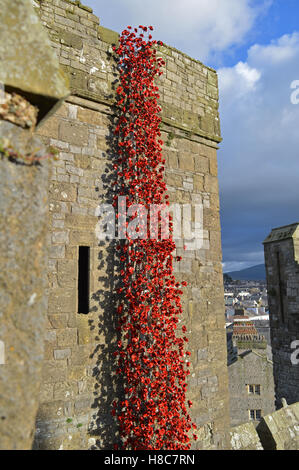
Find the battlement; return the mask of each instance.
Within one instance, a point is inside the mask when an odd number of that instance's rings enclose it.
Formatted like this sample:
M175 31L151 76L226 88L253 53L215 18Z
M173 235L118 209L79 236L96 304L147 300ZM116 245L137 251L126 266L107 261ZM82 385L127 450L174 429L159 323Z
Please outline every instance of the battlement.
M88 13L75 3L63 0L48 1L40 0L40 17L48 32L63 69L70 78L72 94L111 106L115 101L115 88L114 84L117 76L117 71L111 46L118 43L119 34L99 25L99 19L94 14ZM164 74L157 80L157 84L160 88L160 100L162 108L162 119L166 129L170 126L183 136L187 135L198 142L200 137L207 138L216 143L221 141L218 107L218 83L216 71L172 47L164 45L157 47L166 64L163 70Z
M73 5L90 13L93 13L93 9L83 4L82 4L80 0L64 0L65 3L70 3L68 4ZM33 6L34 6L41 3L44 0L32 0ZM57 5L58 7L59 5L59 0L58 0Z
M248 423L232 428L231 433L231 444L233 450L298 450L299 446L299 402L290 406L286 405L281 409L263 417L256 429L252 423Z

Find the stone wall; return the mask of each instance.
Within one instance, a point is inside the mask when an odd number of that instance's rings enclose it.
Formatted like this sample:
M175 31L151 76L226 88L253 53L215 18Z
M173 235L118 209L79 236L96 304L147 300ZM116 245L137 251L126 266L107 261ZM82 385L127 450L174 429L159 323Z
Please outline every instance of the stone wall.
M246 423L232 428L230 433L231 441L231 446L232 450L263 450L260 440L253 423Z
M0 304L0 339L4 345L4 363L0 362L0 449L28 449L32 445L34 425L38 404L38 398L43 357L43 338L47 308L46 282L47 262L47 244L46 240L48 227L47 192L48 164L44 163L41 167L28 167L0 157L0 175L1 179L0 192ZM0 120L0 137L10 138L16 146L18 140L25 140L18 126ZM27 151L34 148L35 142L26 146ZM25 146L20 144L18 147L21 152L25 150Z
M48 183L49 163L46 158L38 163L34 159L48 155L48 149L33 135L36 124L49 113L54 106L68 93L67 84L60 71L58 62L49 45L49 40L38 21L29 0L14 2L3 0L1 4L0 15L1 28L0 33L0 57L5 65L0 71L0 103L0 304L0 430L0 449L11 450L30 449L33 441L36 415L39 402L39 389L41 381L44 347L44 334L47 310L47 274L48 196ZM44 49L45 68L41 68L39 51ZM18 94L12 93L17 88Z
M237 360L228 366L230 399L230 408L231 424L233 427L248 422L250 418L249 414L249 410L261 410L262 417L275 411L274 402L274 391L273 368L273 364L268 358L265 350L260 349L245 351L239 350ZM248 385L260 385L260 394L249 393ZM259 421L254 420L253 423L256 427Z
M288 403L296 403L299 399L299 371L298 354L294 349L298 349L298 343L292 348L292 343L299 340L299 290L298 286L299 276L299 267L298 263L299 259L299 224L294 224L289 226L273 229L271 233L266 239L264 243L270 317L271 338L273 355L276 405L279 409L281 405L281 399L285 398Z
M247 423L236 427L231 430L231 446L233 450L299 450L299 403L289 406L285 403L283 408L275 412L264 417L256 429L254 427L252 423Z
M39 14L62 66L70 78L72 94L65 104L39 131L42 138L60 150L59 159L53 165L49 182L50 243L49 270L49 304L43 384L41 390L35 445L36 449L111 448L118 439L116 426L110 415L112 401L120 394L121 384L115 380L115 365L113 353L116 347L115 288L118 282L117 259L114 242L98 242L95 236L97 219L94 214L99 203L111 201L111 183L113 176L113 128L115 120L114 91L117 72L112 51L112 44L118 41L118 35L100 26L98 18L87 8L77 2L54 0L38 2ZM225 335L217 170L217 145L220 141L217 76L214 71L169 46L162 46L159 53L166 59L165 73L159 82L162 108L162 135L167 166L166 175L171 202L203 204L204 239L201 249L183 250L184 240L179 241L176 252L184 258L175 267L177 279L190 282L183 296L184 320L189 331L192 364L188 396L194 403L193 416L199 428L198 448L228 448L229 414ZM78 246L90 246L90 309L88 315L78 312Z
M288 406L286 402L281 409L263 418L257 429L262 445L265 450L299 450L299 403Z

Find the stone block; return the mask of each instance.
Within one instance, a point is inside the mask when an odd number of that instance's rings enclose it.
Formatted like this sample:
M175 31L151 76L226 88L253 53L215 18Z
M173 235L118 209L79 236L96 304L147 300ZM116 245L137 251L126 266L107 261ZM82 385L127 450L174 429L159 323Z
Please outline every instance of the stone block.
M90 363L90 357L93 352L95 348L94 343L87 342L84 344L80 344L80 339L79 341L79 345L72 351L72 355L68 363L72 366L85 366Z
M72 231L70 234L70 245L75 245L77 246L82 245L91 246L95 244L96 240L95 232L93 231L90 232L86 231ZM92 226L92 230L96 227Z
M78 229L78 227L82 228L82 230L88 230L90 226L91 227L95 227L99 219L95 216L84 215L76 214L67 214L66 217L66 227L69 228L73 228Z
M53 400L54 394L53 395L54 384L44 383L41 385L39 399L40 397L40 403L49 402Z
M204 190L204 177L200 175L194 175L194 191L199 192L200 192Z
M107 43L109 44L113 44L117 45L119 40L119 34L109 29L102 26L99 26L98 31L99 37L102 41Z
M37 416L37 419L41 421L46 421L50 419L48 418L56 418L56 419L62 416L63 415L64 403L63 401L52 401L54 402L46 403L42 403L39 408Z
M163 156L164 154L166 158L167 156L168 167L171 169L177 169L178 167L178 154L177 152L173 152L169 150L167 151L165 151L165 147L164 146Z
M83 412L91 406L92 402L92 398L88 396L86 397L82 397L76 400L74 406L75 410L75 414L79 414Z
M167 173L166 178L166 182L168 186L177 187L182 187L183 182L182 177L176 174Z
M204 349L198 349L197 353L197 357L199 361L202 361L207 359L208 357L208 349L206 348L202 348Z
M70 142L74 145L83 146L88 144L88 129L86 126L66 121L61 121L59 128L59 139L66 142Z
M53 390L54 400L68 400L73 399L76 395L76 386L70 382L58 382L53 385Z
M57 360L63 360L69 358L71 355L71 349L69 348L65 349L55 349L54 352L54 359Z
M65 347L73 347L77 345L78 344L77 329L75 328L66 328L68 329L61 330L57 330L57 343L58 347L64 348Z
M187 152L180 152L179 155L179 168L182 170L193 172L194 170L194 156L191 154Z
M59 287L69 287L76 288L77 274L78 267L77 264L78 264L77 260L60 260L58 261L57 270L57 276Z
M89 319L88 315L78 315L77 321L78 331L78 341L80 345L88 344L89 343L93 341L93 336Z
M69 233L65 231L55 231L53 232L52 233L52 242L55 244L61 244L65 245L69 240Z
M86 375L86 367L84 366L70 366L68 369L68 380L71 381L78 381L83 379Z
M65 381L67 376L67 364L66 360L64 361L57 361L53 360L51 361L46 361L44 362L43 371L43 383L54 383L58 382Z
M64 288L57 288L55 289L51 289L49 295L49 313L55 314L72 312L76 310L76 289Z
M206 174L210 173L209 172L209 162L208 158L200 155L196 155L198 156L195 156L195 171L198 172Z
M82 50L83 46L83 42L81 37L78 35L66 30L62 28L61 28L59 32L60 40L61 44L63 44L72 48ZM64 9L60 11L64 12Z
M86 155L75 155L74 158L75 164L78 168L82 169L86 169L90 168L91 164L91 160L90 156Z
M67 314L61 314L51 315L52 314L48 315L48 320L52 328L57 329L62 329L67 327L67 321L68 317Z
M100 112L80 107L78 109L78 114L77 116L79 121L83 122L81 123L89 124L93 126L103 126L103 116Z
M216 176L213 176L208 174L206 175L205 176L205 180L204 185L205 191L216 194L218 194L219 189L218 188L218 180Z
M232 428L230 433L232 450L263 450L260 440L253 423L248 423Z
M49 137L56 139L58 139L59 120L57 116L52 116L42 123L41 124L38 129L38 135Z
M60 201L64 202L71 201L75 201L76 199L77 193L76 188L75 186L70 184L71 183L64 183L54 182L56 183L51 183L49 189L49 194L52 201Z

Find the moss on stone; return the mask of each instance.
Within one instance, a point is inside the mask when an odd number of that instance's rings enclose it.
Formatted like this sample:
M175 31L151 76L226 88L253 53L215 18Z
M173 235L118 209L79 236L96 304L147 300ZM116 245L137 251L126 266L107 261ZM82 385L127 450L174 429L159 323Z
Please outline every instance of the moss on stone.
M109 44L113 44L118 45L119 39L119 35L118 33L114 31L109 29L102 26L99 26L98 28L98 32L101 40Z
M0 12L1 29L0 36L0 55L2 60L7 66L0 68L0 81L9 89L21 90L22 92L39 97L40 102L44 99L45 114L54 104L69 95L68 80L61 70L56 56L50 45L49 39L40 22L32 5L30 0L24 0L21 2L12 2L8 0L3 0Z

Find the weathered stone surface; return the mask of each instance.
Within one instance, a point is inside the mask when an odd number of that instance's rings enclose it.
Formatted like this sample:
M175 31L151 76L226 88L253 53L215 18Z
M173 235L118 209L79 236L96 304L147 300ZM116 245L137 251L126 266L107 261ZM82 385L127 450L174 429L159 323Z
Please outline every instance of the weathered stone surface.
M266 350L254 349L256 345L254 342L249 348L246 344L246 350L238 349L239 356L228 366L230 398L230 405L231 425L236 426L248 422L250 418L249 414L249 410L261 410L261 415L265 416L275 411L274 396L273 363L267 357ZM258 384L260 387L260 394L249 394L248 384ZM259 422L254 420L254 425L257 426Z
M111 166L115 152L111 144L113 137L116 67L111 45L117 35L97 26L96 17L76 2L60 0L40 0L39 13L61 63L71 82L72 95L65 106L56 113L50 123L41 126L40 131L45 142L54 145L61 152L52 166L49 181L49 252L48 285L49 301L45 361L34 449L88 449L91 439L96 439L97 447L112 449L118 438L117 424L111 417L111 407L114 399L120 396L121 385L115 376L116 365L114 353L117 343L115 307L117 298L115 294L119 273L114 243L99 242L94 235L98 220L94 213L101 202L111 202ZM210 162L216 158L217 142L221 141L218 123L217 81L215 72L172 48L165 46L158 51L166 60L166 72L159 82L161 92L162 128L170 199L177 203L203 204L203 244L183 250L188 240L178 239L177 254L182 256L182 260L176 263L176 276L179 281L186 280L189 285L184 291L182 320L187 327L191 356L191 374L188 380L188 399L193 400L192 417L199 426L197 449L214 449L229 448L229 413L220 235L218 190L216 167ZM88 315L78 313L78 246L90 246L90 307ZM197 222L192 214L192 230ZM75 426L82 423L82 431Z
M12 2L8 0L2 0L1 4L0 15L1 28L0 35L0 52L1 64L5 63L5 67L1 67L0 72L0 81L6 86L36 95L34 101L39 103L40 111L40 117L48 113L52 108L54 103L63 99L69 94L68 81L66 77L61 70L54 52L51 48L49 39L46 33L42 28L38 17L34 10L30 0L19 0Z
M99 38L104 42L109 44L113 44L118 45L119 38L119 34L107 28L105 28L102 26L101 25L98 29L99 34Z
M265 450L299 450L299 403L296 403L288 406L287 404L279 410L263 418L257 429L262 445Z
M299 223L274 229L264 242L266 271L267 277L268 299L270 314L270 323L271 339L274 367L274 373L276 404L277 409L281 407L281 399L285 398L289 404L299 402L299 368L298 361L299 317L299 291L298 287L299 273Z
M47 247L46 238L48 230L47 192L48 170L48 163L44 162L41 166L25 166L0 157L0 331L0 341L4 344L5 363L0 365L0 449L29 449L32 443L35 419L38 405L38 398L44 349L43 339L46 319L47 303L46 289L47 285ZM0 138L9 138L21 151L25 152L25 148L33 150L37 142L30 144L30 134L13 125L0 122Z
M232 450L264 450L261 443L257 431L252 423L246 423L233 428L230 433L231 439L231 446Z
M59 134L59 138L63 141L70 142L74 145L83 145L88 143L88 130L86 126L83 126L74 122L69 122L63 121L60 125Z

